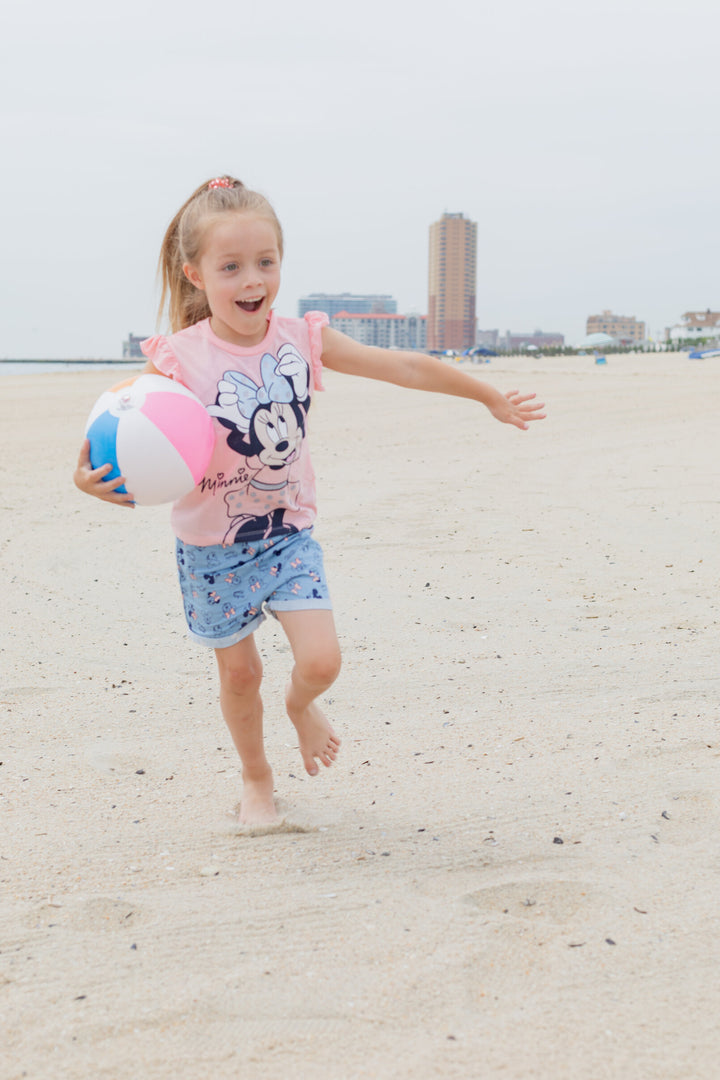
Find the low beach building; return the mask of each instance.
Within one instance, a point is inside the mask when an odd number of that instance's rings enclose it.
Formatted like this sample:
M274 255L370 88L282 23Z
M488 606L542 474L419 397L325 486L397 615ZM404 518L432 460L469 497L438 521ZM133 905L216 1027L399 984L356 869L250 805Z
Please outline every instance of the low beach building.
M330 325L359 343L378 347L417 350L425 349L427 344L427 317L419 314L360 314L343 311L331 317Z
M137 335L130 333L127 340L122 343L122 358L127 359L136 358L141 359L145 359L140 347L142 341L146 340L149 335Z
M601 314L588 316L586 326L586 336L601 333L607 334L623 344L630 344L639 343L645 340L646 330L646 323L638 320L633 316L621 316L617 315L606 309Z
M703 311L690 311L683 314L679 323L671 327L666 328L666 340L673 342L688 340L713 340L720 339L720 312L711 311L709 308Z
M564 334L557 332L545 332L538 329L528 333L514 333L508 330L505 336L500 338L497 343L501 349L512 350L531 346L537 349L550 348L563 348L565 343Z

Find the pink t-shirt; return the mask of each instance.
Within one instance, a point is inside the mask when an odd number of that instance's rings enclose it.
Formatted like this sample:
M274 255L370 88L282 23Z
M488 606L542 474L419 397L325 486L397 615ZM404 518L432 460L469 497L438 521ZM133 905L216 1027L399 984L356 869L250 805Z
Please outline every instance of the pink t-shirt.
M170 336L155 336L141 343L142 350L160 372L183 383L201 400L215 420L216 446L206 472L194 490L173 505L171 520L176 535L186 543L199 546L251 542L291 533L312 526L316 515L315 478L307 443L307 415L313 392L322 389L322 328L330 321L323 312L308 312L303 319L281 318L271 313L265 340L250 349L233 345L217 337L207 319Z

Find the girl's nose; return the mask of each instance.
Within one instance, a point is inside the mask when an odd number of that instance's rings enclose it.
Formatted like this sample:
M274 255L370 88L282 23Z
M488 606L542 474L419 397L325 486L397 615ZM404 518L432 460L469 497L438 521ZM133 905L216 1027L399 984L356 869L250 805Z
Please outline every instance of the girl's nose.
M248 261L242 264L235 276L236 282L240 283L241 287L246 287L249 285L255 284L263 278L257 265L253 262Z

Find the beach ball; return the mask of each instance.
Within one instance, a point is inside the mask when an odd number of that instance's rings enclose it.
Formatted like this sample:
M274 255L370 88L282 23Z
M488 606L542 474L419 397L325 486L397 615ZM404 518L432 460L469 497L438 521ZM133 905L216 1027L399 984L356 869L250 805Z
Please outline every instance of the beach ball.
M114 467L105 480L124 476L127 484L115 490L121 492L130 491L139 505L151 505L172 502L189 493L201 479L212 455L215 439L213 421L200 400L188 389L175 381L160 375L143 374L118 385L103 393L93 407L86 425L86 435L90 442L90 460L94 469L110 462Z

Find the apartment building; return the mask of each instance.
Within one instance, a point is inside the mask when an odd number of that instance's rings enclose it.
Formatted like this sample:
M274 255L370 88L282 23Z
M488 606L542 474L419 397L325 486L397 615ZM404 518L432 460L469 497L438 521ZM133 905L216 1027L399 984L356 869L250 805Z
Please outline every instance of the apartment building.
M424 350L427 346L427 316L412 314L360 314L343 311L331 317L329 325L362 344L380 347L414 350Z
M638 343L645 340L646 332L645 323L637 320L634 316L618 316L605 309L600 315L592 315L587 318L586 329L587 336L598 333L605 333L622 342Z
M298 315L301 319L308 311L323 311L331 317L341 312L345 312L353 314L367 314L374 313L395 314L397 310L397 301L389 294L358 294L344 293L338 294L314 293L300 299L298 303Z
M443 351L447 349L463 350L475 346L476 322L476 286L477 224L469 220L461 213L445 213L439 220L431 224L429 232L429 276L427 342L429 349Z

